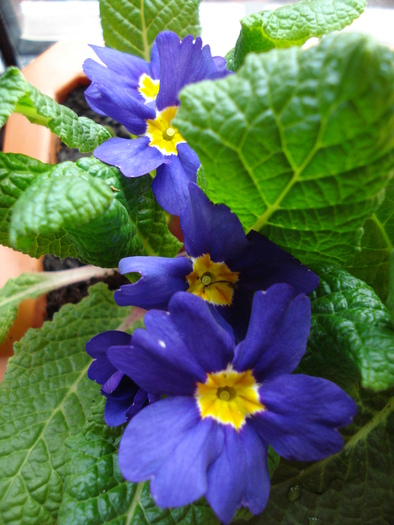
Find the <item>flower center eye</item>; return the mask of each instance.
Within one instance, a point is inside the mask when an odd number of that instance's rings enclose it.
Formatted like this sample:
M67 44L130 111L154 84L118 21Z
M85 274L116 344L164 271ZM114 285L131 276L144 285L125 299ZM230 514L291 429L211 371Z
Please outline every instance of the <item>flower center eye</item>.
M236 396L236 389L232 387L221 387L217 389L217 393L216 394L219 399L223 401L228 401L233 400Z
M202 276L201 281L203 285L208 286L210 283L211 285L212 280L211 276L207 273Z
M156 111L156 119L149 119L146 121L147 125L147 129L145 135L150 139L149 146L157 148L163 155L178 155L177 145L186 142L176 127L171 124L176 115L178 107L172 106L160 111Z
M174 128L170 127L163 131L163 139L169 141L171 141L174 137L176 133L176 131Z
M209 254L205 254L193 260L193 271L185 277L189 284L188 292L197 295L212 304L230 306L232 302L234 291L234 286L238 279L239 273L231 271L228 267L225 262L216 262L212 261Z
M226 369L219 372L208 373L205 383L196 382L195 398L200 414L202 418L210 417L222 424L228 424L239 430L244 424L247 418L258 412L267 410L260 400L258 390L259 386L256 381L251 370L240 372L236 371L229 365Z

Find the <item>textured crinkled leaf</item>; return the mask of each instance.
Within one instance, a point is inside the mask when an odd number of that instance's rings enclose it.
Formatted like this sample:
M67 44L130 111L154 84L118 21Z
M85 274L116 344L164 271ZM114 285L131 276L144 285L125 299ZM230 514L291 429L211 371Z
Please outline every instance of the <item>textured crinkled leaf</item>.
M149 491L149 483L133 484L125 481L120 473L117 461L117 451L123 427L108 427L104 424L103 403L96 397L97 406L93 406L89 419L81 433L68 439L66 443L67 458L65 468L64 494L58 517L58 525L85 525L102 524L121 525L125 524L134 525L172 525L176 524L189 525L218 525L219 523L213 512L205 501L199 501L186 507L174 509L161 509L155 506Z
M104 182L89 175L69 161L61 164L53 166L49 174L40 176L27 188L14 205L10 227L10 242L16 249L37 257L42 254L37 243L37 237L52 239L53 238L65 237L61 247L61 253L55 251L49 252L59 256L71 255L69 251L74 252L75 248L67 238L67 231L81 228L82 232L87 223L102 216L106 210L110 207L113 200L113 193L110 187ZM86 247L89 254L89 246ZM82 257L86 260L90 257Z
M62 257L75 256L86 262L105 267L115 267L122 257L134 255L150 255L175 256L181 245L168 231L164 213L152 195L150 176L129 180L122 176L117 168L111 167L94 158L83 158L75 164L68 162L56 166L43 164L22 155L0 153L0 243L19 249L36 257L49 253ZM12 232L12 245L9 237Z
M117 258L130 255L158 255L166 257L172 257L176 255L181 247L181 243L168 231L164 212L155 199L151 187L151 176L147 176L129 179L123 176L117 168L105 164L93 157L86 157L77 161L76 165L91 175L106 182L114 191L114 205L121 205L127 211L128 217L127 228L130 235L135 235L134 246ZM110 208L107 213L112 213ZM105 218L100 219L104 222Z
M0 244L10 246L9 235L9 231L12 214L15 204L31 184L40 176L47 176L54 167L23 155L11 154L5 154L0 151Z
M255 13L241 20L241 31L235 47L234 64L235 71L241 66L247 54L251 52L264 52L274 48L284 48L303 45L310 37L320 37L334 31L338 31L349 25L362 14L366 6L366 0L301 0L299 2L281 7L273 11L263 11L259 13Z
M40 330L29 330L25 337L15 345L15 356L10 360L4 380L0 385L0 524L5 525L51 525L55 523L58 509L62 498L65 461L65 442L67 438L81 432L93 403L100 397L98 384L88 379L86 373L91 360L85 350L85 344L92 337L104 329L116 329L130 312L130 308L118 307L113 300L113 295L102 283L90 289L90 296L76 305L65 305L55 317L53 322L46 322Z
M318 376L322 375L327 376L327 369L332 375L328 378L346 388L355 383L361 382L362 387L378 391L394 386L394 331L390 328L388 311L373 290L363 282L341 269L333 269L320 272L320 286L311 294L312 316L311 332L308 342L308 350L301 364L301 371Z
M53 272L24 273L16 278L8 280L4 287L0 289L0 345L4 340L8 331L12 325L16 318L19 304L27 299L31 299L36 298L53 290L95 277L102 277L113 271L90 266L85 266L77 269Z
M100 14L103 31L104 39L107 46L141 57L149 62L150 56L150 48L158 33L165 30L175 31L181 39L190 33L196 36L200 33L198 10L199 0L100 0Z
M199 182L211 200L227 204L238 216L246 230L253 229L259 231L306 263L324 262L341 263L353 257L355 248L359 246L363 223L380 205L394 165L394 53L365 36L349 33L326 37L318 46L305 50L293 48L248 56L244 65L237 74L216 82L204 82L186 87L181 93L181 105L176 118L176 124L190 145L198 153L204 171L199 176Z
M352 393L358 402L359 411L353 424L343 430L348 439L342 452L317 463L309 464L282 461L273 478L270 497L265 511L258 517L250 521L251 525L321 525L325 524L334 525L389 525L392 521L392 491L394 443L394 420L393 413L394 399L362 391L358 395L356 390Z
M77 148L82 152L90 152L103 142L112 136L104 127L85 117L79 117L70 109L59 104L49 97L43 94L25 80L21 72L13 67L8 69L0 79L0 127L4 124L9 116L14 112L24 115L33 123L47 127L67 145L72 148Z
M376 292L385 303L389 292L389 274L390 256L394 247L394 179L392 179L386 189L386 197L381 206L366 221L363 227L364 234L361 240L361 251L357 252L347 268L351 273L363 280L373 287Z

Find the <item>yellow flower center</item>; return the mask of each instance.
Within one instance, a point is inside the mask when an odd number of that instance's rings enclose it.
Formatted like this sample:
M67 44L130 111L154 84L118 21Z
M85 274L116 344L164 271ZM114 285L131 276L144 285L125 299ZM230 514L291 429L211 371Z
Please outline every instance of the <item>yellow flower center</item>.
M150 102L156 100L159 90L160 85L160 81L153 79L144 73L143 73L139 80L139 85L138 90L144 98L146 102Z
M189 284L188 292L192 293L215 305L222 305L231 306L234 292L234 285L238 280L239 272L232 272L224 262L212 262L209 254L205 254L200 257L193 260L193 271L186 277Z
M196 401L202 418L211 417L223 424L231 424L237 431L245 424L246 418L258 412L264 411L266 407L259 401L258 389L259 385L256 382L250 369L244 372L237 372L229 365L227 369L220 372L207 374L207 380L203 383L197 383L197 388L195 394Z
M158 111L154 120L147 120L147 129L146 134L150 139L149 146L154 146L162 153L165 155L177 154L176 146L180 143L186 142L185 140L179 132L171 123L175 116L178 108L171 106L160 112Z

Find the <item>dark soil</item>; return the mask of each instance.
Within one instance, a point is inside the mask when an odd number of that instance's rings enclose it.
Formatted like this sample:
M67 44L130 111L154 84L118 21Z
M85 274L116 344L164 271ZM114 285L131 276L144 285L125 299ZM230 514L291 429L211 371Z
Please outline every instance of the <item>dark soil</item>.
M77 303L87 295L89 286L100 281L106 282L111 290L116 290L123 284L129 283L128 279L118 274L102 279L93 279L61 288L47 294L46 319L50 320L57 311L66 303ZM129 134L125 128L109 118L98 115L90 109L85 100L84 93L86 86L74 89L62 104L68 107L74 111L80 116L85 116L105 126L110 126L114 131L117 136L128 138ZM85 264L74 258L61 259L53 255L45 255L43 265L45 271L56 271L77 268ZM68 148L65 144L61 144L58 156L58 162L71 161L76 162L80 157L90 156L90 154L81 153L77 150Z

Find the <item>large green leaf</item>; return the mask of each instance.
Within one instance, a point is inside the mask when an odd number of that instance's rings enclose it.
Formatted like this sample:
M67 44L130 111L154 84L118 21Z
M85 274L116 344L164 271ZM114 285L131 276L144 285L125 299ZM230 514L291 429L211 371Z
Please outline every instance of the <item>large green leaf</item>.
M200 30L198 12L199 0L100 0L100 10L101 22L103 29L104 39L107 46L141 57L148 61L150 60L150 48L158 33L165 30L172 30L182 38L188 34L198 35Z
M47 127L69 147L78 149L83 152L91 152L100 144L112 136L104 127L85 117L79 117L70 109L59 104L49 97L43 94L25 80L22 74L17 68L10 67L0 79L0 128L14 111L23 115L33 123Z
M134 255L150 255L175 256L181 245L168 231L164 213L155 200L151 188L151 179L149 175L131 180L122 176L117 168L111 167L94 158L82 158L76 164L68 162L54 166L45 164L21 155L0 153L0 242L36 257L49 253L62 257L77 256L86 262L105 267L115 267L122 257Z
M373 288L383 301L386 301L389 291L389 274L390 256L394 248L394 179L392 179L386 189L386 197L381 206L366 221L363 227L364 234L361 240L361 251L357 252L354 257L347 266L351 273L368 283Z
M237 74L216 82L204 82L186 87L180 94L181 105L175 122L182 134L199 156L203 167L198 181L212 201L225 203L237 214L245 228L259 231L306 263L323 262L343 263L353 257L355 248L359 246L363 223L380 205L394 165L394 54L368 37L350 33L326 37L318 46L305 50L294 48L248 56L244 65Z
M100 398L99 386L88 379L86 373L91 360L85 350L87 340L104 329L116 329L130 312L130 308L120 308L114 304L112 294L100 283L91 290L90 296L77 305L66 305L51 323L46 322L41 330L30 330L20 343L15 344L15 357L11 358L5 377L0 386L0 521L3 525L19 524L30 525L47 525L55 523L57 512L62 499L65 462L65 442L68 437L79 434L85 424L93 403Z
M4 287L0 289L0 345L4 340L8 331L12 325L16 318L19 304L27 299L36 298L53 290L82 281L89 280L93 278L105 277L114 273L114 271L90 266L83 266L83 267L70 270L55 272L24 273L16 278L8 280Z
M299 2L281 7L273 11L264 11L250 15L241 21L242 28L235 47L234 64L235 71L241 66L246 55L251 52L264 52L274 48L285 48L293 46L301 46L311 37L320 37L334 31L338 31L349 25L362 14L366 6L366 0L301 0Z
M344 270L332 269L320 273L320 286L311 294L312 314L311 333L308 342L308 350L301 364L301 370L309 374L326 376L330 373L329 379L339 384L344 388L349 388L352 384L360 382L363 387L376 391L384 390L394 385L394 332L391 328L387 309L370 287Z
M394 442L394 420L393 413L394 399L361 391L357 396L359 411L354 424L346 428L347 441L343 451L315 464L307 464L283 462L276 472L272 481L270 500L263 514L250 521L251 525L352 525L356 524L371 525L389 525L392 521L392 487Z

